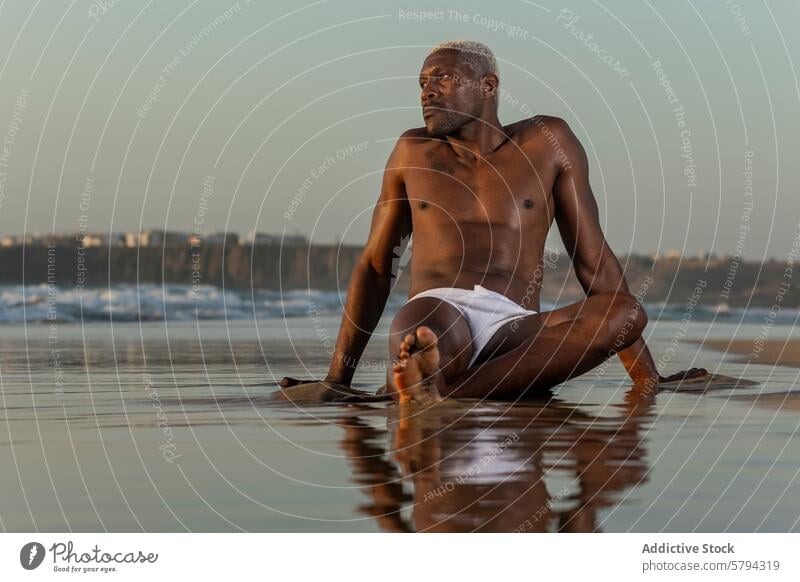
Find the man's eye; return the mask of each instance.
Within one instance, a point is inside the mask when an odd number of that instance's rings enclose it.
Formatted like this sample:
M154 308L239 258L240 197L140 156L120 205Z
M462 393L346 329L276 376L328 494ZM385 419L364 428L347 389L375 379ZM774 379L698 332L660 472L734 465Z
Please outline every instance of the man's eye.
M442 73L444 74L440 75L440 79L445 80L449 80L451 77L451 75L447 73Z

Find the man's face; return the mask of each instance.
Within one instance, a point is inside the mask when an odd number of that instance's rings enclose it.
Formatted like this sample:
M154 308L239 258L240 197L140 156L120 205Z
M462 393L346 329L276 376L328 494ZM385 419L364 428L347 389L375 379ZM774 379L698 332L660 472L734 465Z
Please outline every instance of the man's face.
M469 65L462 60L458 50L443 49L432 54L424 61L419 78L423 116L428 133L439 138L453 133L469 122L481 116L482 96L480 85L481 80Z

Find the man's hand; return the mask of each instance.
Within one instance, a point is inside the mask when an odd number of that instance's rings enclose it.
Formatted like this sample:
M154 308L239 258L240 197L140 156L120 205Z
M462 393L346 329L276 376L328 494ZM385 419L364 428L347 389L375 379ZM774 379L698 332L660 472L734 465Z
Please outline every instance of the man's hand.
M692 368L686 371L682 371L665 377L663 376L659 376L659 383L676 382L680 381L700 378L709 375L707 370L703 368Z
M634 386L647 389L652 389L663 384L690 381L694 384L705 381L711 381L714 377L704 368L691 368L691 369L666 376L657 375L638 379L634 379Z
M358 403L381 402L391 400L390 395L385 395L374 394L353 388L347 385L334 382L311 380L304 381L293 378L285 377L280 382L282 389L273 395L274 400L301 403Z
M279 381L279 385L283 388L287 388L301 384L317 382L324 382L332 384L338 384L344 386L344 384L330 380L327 378L323 380L319 380L314 378L303 379L299 379L288 377L284 377Z

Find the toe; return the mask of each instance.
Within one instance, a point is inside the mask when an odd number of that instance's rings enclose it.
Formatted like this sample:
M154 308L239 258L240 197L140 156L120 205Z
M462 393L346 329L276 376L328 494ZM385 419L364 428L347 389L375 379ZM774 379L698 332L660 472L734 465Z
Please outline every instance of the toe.
M426 326L420 326L416 331L417 340L420 348L424 349L436 345L438 338L434 332L430 328Z

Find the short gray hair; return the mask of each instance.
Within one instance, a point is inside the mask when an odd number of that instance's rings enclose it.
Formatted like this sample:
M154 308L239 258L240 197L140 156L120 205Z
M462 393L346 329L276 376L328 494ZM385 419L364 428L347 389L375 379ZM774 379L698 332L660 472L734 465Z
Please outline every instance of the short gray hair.
M441 50L457 50L462 53L462 57L479 75L492 74L498 75L498 69L496 60L492 51L484 44L476 41L462 40L453 40L440 43L432 48L429 55Z

